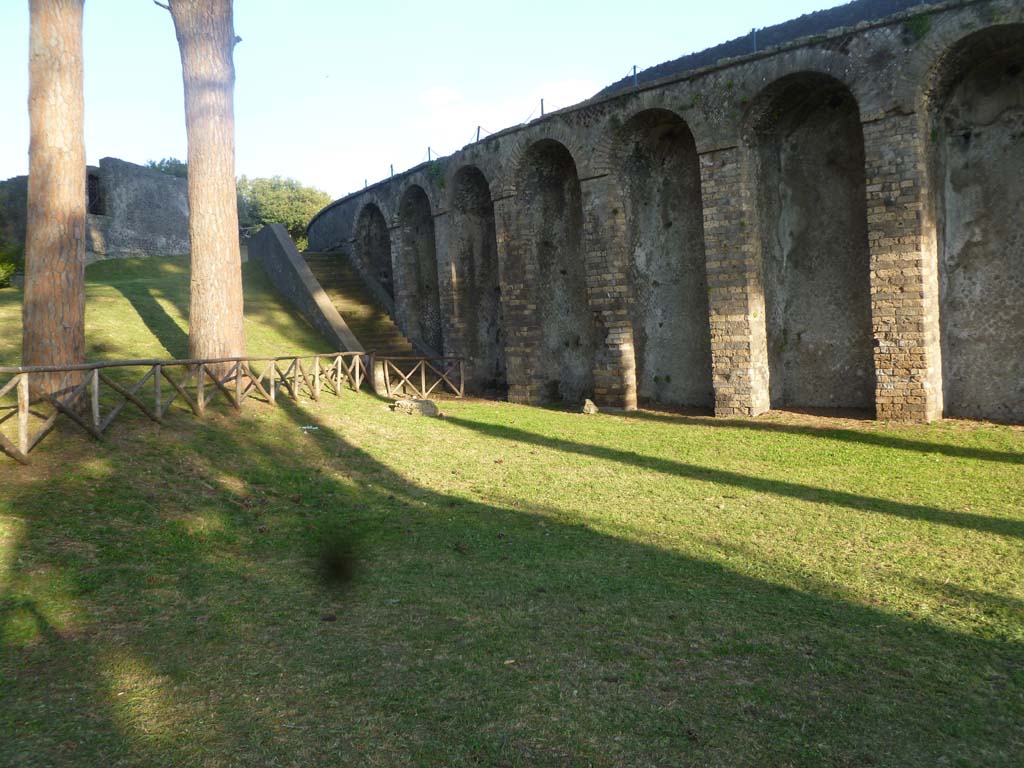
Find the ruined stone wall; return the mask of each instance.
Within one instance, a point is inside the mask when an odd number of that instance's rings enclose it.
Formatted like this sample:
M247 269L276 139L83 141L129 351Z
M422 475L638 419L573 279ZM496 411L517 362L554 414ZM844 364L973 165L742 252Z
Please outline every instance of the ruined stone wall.
M87 261L137 256L169 256L187 254L190 250L188 223L187 181L155 170L113 158L102 158L98 167L87 167L88 214L87 219ZM0 183L0 200L11 236L18 242L24 242L27 187L27 177L16 177Z
M440 352L444 345L442 327L435 234L435 228L429 200L421 187L413 186L404 195L399 207L399 224L396 234L397 244L394 274L395 296L399 325L409 338L430 349Z
M966 42L967 47L981 42L985 54L967 58L936 109L936 186L940 211L939 264L943 373L946 413L975 418L1019 418L1019 405L1024 402L1024 250L1024 75L1024 27L1018 27L1013 34Z
M138 256L169 256L189 253L188 210L187 181L155 170L113 158L102 158L98 169L89 169L98 179L100 203L88 217L88 250L98 258L118 258Z
M641 402L712 408L714 403L700 168L695 142L687 126L671 113L654 110L639 114L623 129L617 174L624 188L624 217L627 224L629 283L633 291L630 312L633 345L635 350L637 399Z
M762 262L769 369L769 395L772 406L874 408L875 387L872 340L863 135L855 100L843 84L831 78L799 74L782 79L758 103L752 148Z
M312 248L353 250L362 209L371 204L381 212L398 259L401 199L413 185L422 188L433 218L443 347L447 353L491 358L470 326L481 327L480 313L479 261L465 254L490 249L490 225L466 214L454 191L467 173L486 181L490 196L501 311L487 310L490 323L499 317L510 399L532 402L593 396L604 404L713 405L716 415L755 415L771 407L854 407L886 419L920 421L950 415L1024 420L1022 281L1021 97L1024 6L1011 0L964 1L917 7L911 12L802 40L590 101L492 136L342 199L322 211L308 228Z
M507 394L507 381L504 344L505 327L503 316L495 210L486 179L478 169L466 166L453 178L452 205L447 224L451 231L451 283L449 323L446 335L466 358L466 378L474 391Z

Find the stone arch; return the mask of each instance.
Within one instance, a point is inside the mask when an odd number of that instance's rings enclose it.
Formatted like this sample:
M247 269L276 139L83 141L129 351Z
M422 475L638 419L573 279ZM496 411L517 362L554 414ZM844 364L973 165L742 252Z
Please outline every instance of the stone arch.
M846 85L827 74L807 72L786 76L765 88L750 105L744 135L756 198L769 368L769 394L772 407L833 407L874 410L875 387L867 217L864 138L857 101Z
M1021 181L1024 177L1024 23L991 27L962 38L947 51L934 69L927 101L933 141L930 160L934 192L932 204L937 224L940 329L945 413L951 416L1017 421L1024 420L1024 193Z
M375 279L390 297L394 298L394 279L390 237L386 219L379 206L371 202L361 207L356 219L354 242L354 250L356 261L363 273Z
M401 196L398 213L397 305L400 317L404 318L407 334L430 349L439 353L443 351L443 338L434 222L429 198L423 188L413 184Z
M509 258L505 281L524 285L524 319L531 327L531 387L533 400L540 402L578 402L593 395L594 385L593 367L599 342L596 324L588 302L583 233L582 195L576 163L566 145L551 139L541 139L529 147L523 156L516 173L517 237L516 258Z
M700 170L695 140L687 124L676 113L658 108L641 111L625 123L614 141L613 166L622 191L631 293L630 311L636 366L636 385L638 401L707 408L714 406Z
M475 165L464 165L453 176L451 190L449 216L452 234L450 262L455 325L460 339L460 354L466 358L466 376L471 390L504 395L507 391L506 366L504 348L505 341L494 207L487 179Z
M537 146L544 143L561 145L572 160L577 178L587 178L587 154L580 142L581 136L560 120L556 122L552 120L535 127L529 128L510 138L516 143L508 153L503 176L496 183L500 190L500 196L515 196L518 192L525 165Z

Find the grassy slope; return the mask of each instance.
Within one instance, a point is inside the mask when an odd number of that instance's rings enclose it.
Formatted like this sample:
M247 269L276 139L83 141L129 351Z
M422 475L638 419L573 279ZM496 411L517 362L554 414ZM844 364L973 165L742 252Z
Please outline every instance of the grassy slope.
M188 269L186 257L171 259L128 259L95 263L87 268L87 342L89 359L187 358ZM244 265L248 353L259 356L330 351L328 347L312 329L281 303L257 265ZM17 365L20 361L20 290L0 288L0 365Z
M0 765L432 765L1019 766L1024 745L1024 435L1013 428L956 423L906 428L781 417L733 422L652 414L589 417L495 403L452 402L443 421L394 416L373 396L348 393L317 405L248 408L240 418L174 415L163 429L135 419L98 447L69 430L63 445L45 442L29 470L0 466ZM147 277L148 265L124 265L139 271L131 285L111 272L91 286L90 328L106 353L127 354L119 327L144 340L119 293L151 295L176 320L183 274ZM319 565L324 545L354 553L355 577L345 588L324 581ZM296 334L297 324L265 293L266 343ZM0 325L6 342L13 302L0 291Z

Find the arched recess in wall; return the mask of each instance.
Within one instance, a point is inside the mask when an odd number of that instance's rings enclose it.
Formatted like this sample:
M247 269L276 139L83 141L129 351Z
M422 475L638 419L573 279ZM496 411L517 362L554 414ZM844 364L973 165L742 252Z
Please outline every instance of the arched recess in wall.
M756 185L770 376L769 389L772 407L836 407L874 410L875 389L863 134L857 102L844 84L819 72L790 75L772 84L756 98L748 115L746 138Z
M504 346L505 340L498 262L495 215L488 182L480 170L473 166L465 166L454 175L449 215L452 235L451 263L455 318L460 337L460 353L466 360L466 374L471 390L504 396L507 392L506 366Z
M544 139L533 144L524 155L517 179L517 212L524 253L524 275L508 275L508 282L525 281L536 309L530 320L538 325L536 335L538 348L533 351L533 378L541 382L540 400L548 402L578 402L593 395L594 383L593 369L598 335L587 297L585 261L582 243L582 209L581 190L576 165L568 149L554 140Z
M401 271L397 301L408 323L407 333L436 352L443 353L443 339L434 223L429 198L421 187L413 185L404 193L399 206L399 250L398 267Z
M964 38L943 57L930 106L934 141L932 158L938 250L944 401L947 415L1000 420L1024 420L1024 24L990 28Z
M652 109L636 115L620 130L617 145L617 173L623 190L632 288L631 317L636 364L636 380L638 401L709 408L714 406L700 171L695 139L685 122L671 111Z
M362 208L356 222L354 243L356 259L365 273L377 280L390 297L394 298L393 271L390 239L387 223L383 214L375 204L371 203Z

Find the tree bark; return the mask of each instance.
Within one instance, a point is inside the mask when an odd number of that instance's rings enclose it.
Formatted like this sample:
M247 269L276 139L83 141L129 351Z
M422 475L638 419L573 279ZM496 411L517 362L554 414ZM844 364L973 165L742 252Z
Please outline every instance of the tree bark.
M84 0L30 0L29 93L30 140L25 257L25 288L23 308L23 365L55 366L77 364L85 361L85 301L84 278L86 225L86 169L83 122L84 118L82 32ZM60 394L81 381L82 373L66 374L33 375L32 388L36 394Z
M233 99L234 80L233 51L236 40L233 27L232 0L170 0L169 9L173 19L182 62L188 147L188 182L191 248L191 279L189 345L191 358L206 358L245 356L242 287L235 174L235 149Z

